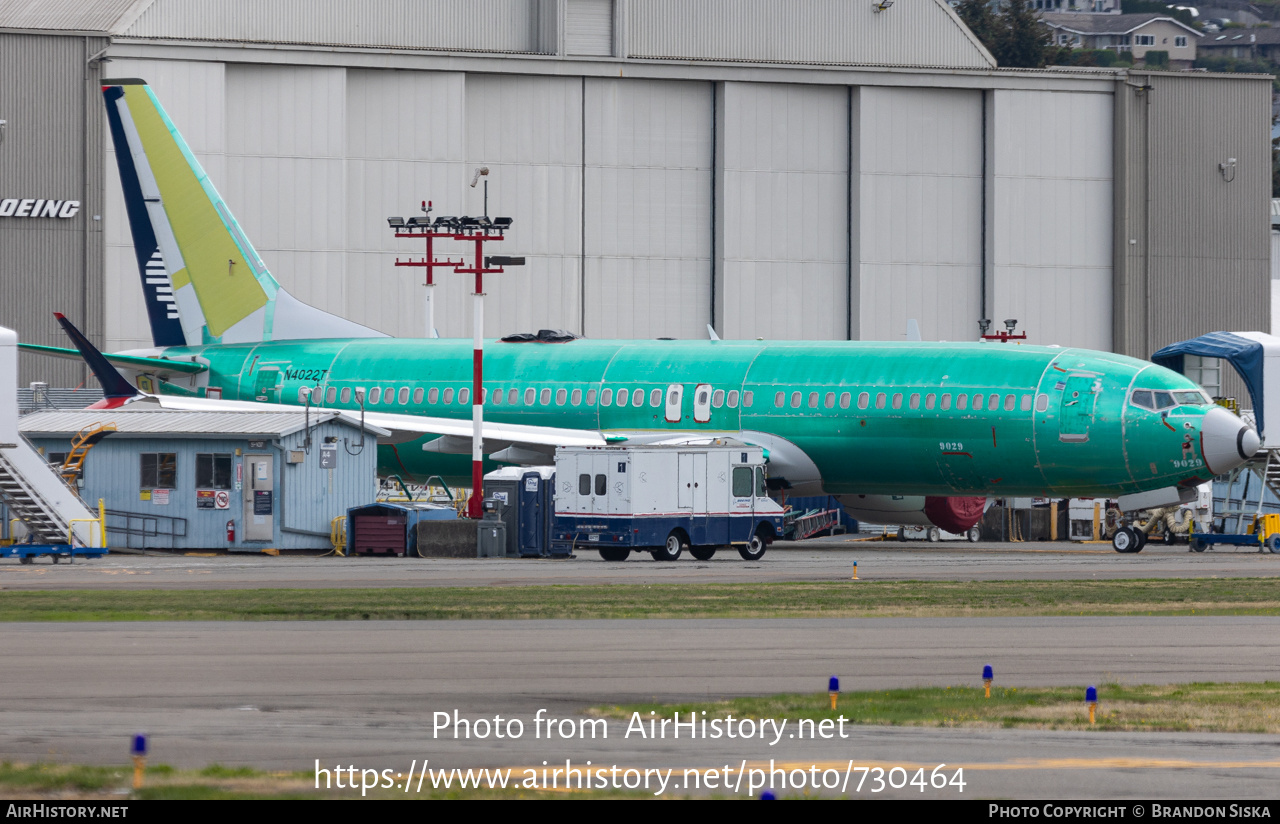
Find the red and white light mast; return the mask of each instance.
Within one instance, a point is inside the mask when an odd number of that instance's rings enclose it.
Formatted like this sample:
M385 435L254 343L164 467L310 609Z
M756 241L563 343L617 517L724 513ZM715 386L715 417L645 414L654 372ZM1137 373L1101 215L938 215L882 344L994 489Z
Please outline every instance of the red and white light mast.
M397 266L427 267L428 309L428 336L434 335L430 290L433 284L432 271L437 267L448 267L458 274L474 274L473 312L472 467L472 495L468 502L468 517L479 519L482 514L483 482L483 405L485 398L483 386L483 274L504 273L504 266L524 265L523 257L484 256L484 243L502 240L513 221L508 217L488 218L487 213L487 178L485 184L485 214L480 217L430 217L431 202L424 202L425 217L404 219L395 216L387 220L396 237L426 238L427 255L422 261L396 261ZM447 238L474 243L474 261L469 268L463 260L435 260L432 245L433 238ZM488 176L488 167L480 167L476 172L471 183L474 188L480 176Z

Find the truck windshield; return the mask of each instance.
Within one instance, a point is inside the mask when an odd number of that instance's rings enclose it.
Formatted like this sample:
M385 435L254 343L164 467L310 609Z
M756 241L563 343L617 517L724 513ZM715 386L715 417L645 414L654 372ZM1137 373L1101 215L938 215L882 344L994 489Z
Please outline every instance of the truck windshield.
M764 467L756 467L755 471L756 483L756 497L767 497L767 489L765 481L765 474Z

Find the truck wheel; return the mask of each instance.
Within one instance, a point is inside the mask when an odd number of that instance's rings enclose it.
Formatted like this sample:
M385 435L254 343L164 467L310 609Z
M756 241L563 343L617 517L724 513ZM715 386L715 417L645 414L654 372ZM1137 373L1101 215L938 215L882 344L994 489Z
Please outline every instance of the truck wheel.
M652 554L655 561L674 561L678 560L683 550L688 546L683 531L676 529L669 534L663 547L653 550Z
M623 547L604 547L599 550L602 559L606 561L624 561L628 558L630 550Z
M29 555L18 556L20 563L25 565L33 563L33 557Z
M755 561L760 559L764 555L767 548L767 544L762 530L758 530L753 536L749 544L738 548L739 554L744 560L751 561Z
M966 532L966 536L969 542L974 543L978 542L981 538L981 529L978 525L974 525Z
M1190 549L1194 552L1201 553L1207 549L1208 544L1202 539L1193 536L1189 540Z
M929 542L940 542L940 530L936 527L932 527L928 530L928 534L927 538Z
M698 546L690 548L690 553L696 560L703 561L710 561L716 552L716 547L712 546Z

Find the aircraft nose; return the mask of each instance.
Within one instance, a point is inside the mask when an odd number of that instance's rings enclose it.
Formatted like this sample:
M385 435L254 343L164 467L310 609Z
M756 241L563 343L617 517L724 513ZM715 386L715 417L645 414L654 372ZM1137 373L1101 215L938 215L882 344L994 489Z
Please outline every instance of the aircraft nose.
M1201 424L1201 439L1202 451L1208 468L1215 474L1225 473L1243 464L1257 452L1260 446L1260 440L1256 431L1248 426L1226 409L1215 407L1206 412Z

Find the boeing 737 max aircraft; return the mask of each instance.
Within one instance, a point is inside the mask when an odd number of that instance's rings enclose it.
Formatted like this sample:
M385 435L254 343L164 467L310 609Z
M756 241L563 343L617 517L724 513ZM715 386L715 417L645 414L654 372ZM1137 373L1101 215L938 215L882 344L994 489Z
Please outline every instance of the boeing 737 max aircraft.
M856 503L859 494L937 496L1115 496L1161 490L1166 498L1239 465L1258 449L1257 434L1182 375L1140 360L1094 350L978 343L575 340L564 342L487 342L484 363L484 452L492 461L546 463L557 445L737 438L767 449L770 485L802 494L826 492ZM470 460L472 348L468 340L392 338L302 303L280 288L147 85L139 80L108 81L104 94L156 347L106 357L153 401L169 406L314 405L351 411L395 435L379 445L379 471L424 480L432 475L465 480ZM51 354L79 358L75 350L27 346Z

